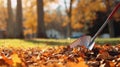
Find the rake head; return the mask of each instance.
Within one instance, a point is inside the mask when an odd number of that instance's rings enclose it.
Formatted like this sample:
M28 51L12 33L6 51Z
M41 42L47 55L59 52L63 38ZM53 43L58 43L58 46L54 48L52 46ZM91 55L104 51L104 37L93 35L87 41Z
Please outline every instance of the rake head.
M72 43L70 44L70 48L73 48L80 45L80 46L84 46L90 50L92 49L95 43L96 42L91 43L93 44L89 46L89 45L91 41L91 36L83 36L79 38Z

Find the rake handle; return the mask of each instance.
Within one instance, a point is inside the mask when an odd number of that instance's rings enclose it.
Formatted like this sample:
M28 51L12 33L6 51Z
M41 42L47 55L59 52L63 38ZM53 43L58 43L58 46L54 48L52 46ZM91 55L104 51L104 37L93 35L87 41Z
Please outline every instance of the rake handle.
M120 7L120 3L118 3L118 4L114 9L110 16L109 17L110 20L112 17L119 8Z
M113 10L108 17L105 22L96 33L92 38L91 41L88 46L89 46L93 43L95 39L98 35L103 29L106 25L110 19L111 19L115 12L119 9L120 5L120 3L117 4L117 5Z

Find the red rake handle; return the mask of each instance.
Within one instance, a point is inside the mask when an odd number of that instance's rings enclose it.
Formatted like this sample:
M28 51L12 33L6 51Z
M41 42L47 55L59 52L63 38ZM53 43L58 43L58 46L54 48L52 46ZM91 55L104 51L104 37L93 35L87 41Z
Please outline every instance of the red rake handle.
M98 35L103 29L106 25L110 19L111 19L115 12L119 9L120 5L120 3L117 4L117 5L110 14L103 25L101 27L92 38L90 43L89 43L88 47L91 46L95 39Z
M118 4L114 9L110 16L109 17L110 20L112 17L119 8L120 7L120 3L118 3Z

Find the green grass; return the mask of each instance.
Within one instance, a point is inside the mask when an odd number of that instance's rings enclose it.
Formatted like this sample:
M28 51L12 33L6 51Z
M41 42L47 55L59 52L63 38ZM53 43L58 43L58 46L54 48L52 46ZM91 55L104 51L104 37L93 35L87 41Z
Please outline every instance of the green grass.
M47 46L43 43L36 43L30 42L26 40L16 39L0 39L0 46L9 47L13 47L18 48L16 47L24 48L37 47L45 47L43 48L48 47L50 46Z
M96 41L96 43L101 44L110 44L115 45L120 44L120 38L98 38L94 41Z
M16 47L14 48L19 47L23 48L34 47L40 47L45 48L53 46L65 45L69 45L71 43L75 40L77 39L69 39L71 40L65 39L36 39L30 40L16 39L0 39L0 46L3 47L1 46L8 47ZM102 38L99 38L95 40L97 42L95 43L102 44L106 44L104 43L115 45L116 44L120 44L120 38L104 38L106 39Z

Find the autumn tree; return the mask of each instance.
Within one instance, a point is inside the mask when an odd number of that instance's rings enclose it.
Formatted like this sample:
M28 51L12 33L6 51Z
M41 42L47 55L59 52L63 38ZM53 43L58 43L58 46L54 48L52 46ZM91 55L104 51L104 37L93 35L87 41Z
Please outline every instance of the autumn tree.
M6 28L6 20L8 17L7 13L7 9L4 5L4 0L0 0L0 9L3 9L1 10L0 11L0 30L4 30L5 32Z
M97 17L94 22L93 24L93 28L92 26L90 31L92 32L90 32L92 35L93 36L101 26L105 21L108 16L109 15L116 4L115 5L115 1L109 0L104 0L106 1L102 1L102 2L106 8L107 9L103 12L99 10L100 11L96 11L96 17ZM118 36L118 33L116 36L116 33L115 33L117 29L120 29L118 27L119 27L119 23L116 23L116 20L116 19L119 21L119 19L117 19L118 17L119 17L119 13L117 11L114 16L113 15L112 19L108 24L107 26L106 24L106 26L101 33L101 34L105 33L109 33L111 38L112 37ZM116 25L117 24L118 28L117 26L116 28ZM116 17L115 19L115 15Z
M71 35L72 28L71 27L72 19L71 21L72 13L72 6L73 0L70 0L70 4L68 10L67 7L66 0L64 0L65 5L66 9L66 11L68 18L67 31L67 37L70 37Z
M23 30L23 22L22 9L22 0L17 0L17 4L16 15L16 25L15 29L16 33L15 36L18 38L23 38L24 37Z
M52 11L52 13L46 12L45 15L45 20L46 30L50 30L53 29L59 31L57 32L61 32L59 33L66 36L67 29L66 31L66 26L64 26L64 24L66 16L62 15L62 13L58 10L60 9L55 9L57 10Z
M107 10L107 17L109 15L113 8L116 4L116 2L120 2L116 0L115 1L107 0L103 3L105 3ZM114 27L115 29L114 25L114 22L112 22L116 19L115 18L111 18L113 19L108 23L108 26L110 37L115 37L115 32ZM116 11L116 13L117 13L117 12Z
M94 23L94 21L97 17L96 16L96 12L98 11L105 12L106 10L106 9L105 5L104 5L102 0L94 0L96 1L88 0L80 0L79 2L78 0L77 7L75 7L73 11L73 15L72 19L73 23L72 24L73 28L75 28L79 30L80 30L86 34L90 33L88 31L89 27L92 27ZM75 25L76 27L74 27ZM77 23L77 26L76 25Z
M24 10L23 9L24 13L23 15L24 17L24 24L23 24L25 29L24 30L24 35L26 36L30 35L29 36L33 38L34 37L36 37L37 29L37 24L38 26L37 21L38 21L37 16L39 14L35 13L37 12L36 7L37 9L36 3L37 5L37 2L33 0L24 0L23 8ZM43 4L44 2L44 8L48 10L48 11L46 11L44 11L44 24L46 29L48 29L49 26L50 28L49 24L50 22L51 24L52 18L54 21L55 19L53 19L55 17L53 15L52 17L53 13L52 15L47 13L50 13L48 12L49 10L50 12L49 8L49 4L50 6L52 1L53 2L55 1L44 0Z
M30 38L31 37L32 38L36 36L37 22L37 15L36 11L37 13L36 6L36 1L32 0L27 1L29 0L27 0L23 2L24 4L23 10L24 9L23 11L25 12L23 14L24 20L23 24L24 22L23 26L24 24L24 37L25 35L27 39L29 37ZM29 2L30 5L28 5ZM29 36L28 37L28 35L29 35Z
M7 9L4 5L4 0L0 0L0 10L1 8L0 13L0 38L5 38L6 36L6 25L7 21L6 20L8 16L7 13Z
M7 27L7 37L10 38L14 38L14 27L13 16L13 12L11 6L11 0L7 0L7 4L8 14Z
M37 26L37 37L40 38L46 38L47 37L45 31L44 16L44 12L43 5L43 0L37 0L37 23L38 21Z

